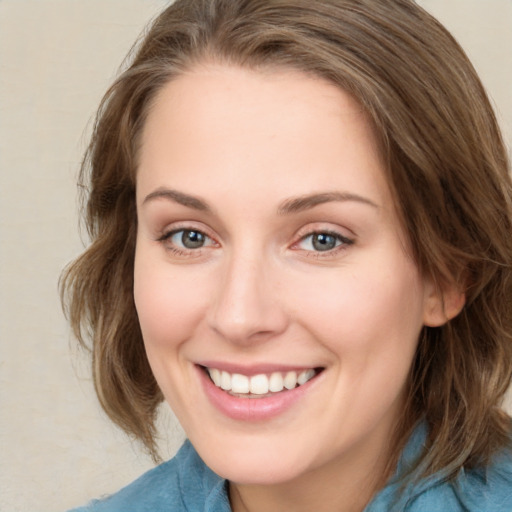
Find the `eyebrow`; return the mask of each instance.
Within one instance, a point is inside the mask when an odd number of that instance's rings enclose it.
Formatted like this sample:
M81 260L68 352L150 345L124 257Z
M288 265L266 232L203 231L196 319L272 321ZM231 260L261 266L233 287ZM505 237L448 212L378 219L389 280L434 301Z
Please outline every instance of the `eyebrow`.
M143 205L153 200L162 198L170 200L189 208L210 213L211 210L207 203L197 197L174 190L165 188L159 188L146 196L143 201Z
M379 209L379 206L371 200L357 194L346 192L325 192L301 196L296 198L292 198L285 201L278 207L278 214L283 215L301 212L322 204L330 202L357 202Z
M369 199L354 193L344 192L324 192L300 196L295 198L286 199L279 207L277 211L279 215L284 215L301 212L329 202L348 202L352 201L357 202L379 209L378 205ZM173 201L186 207L205 212L211 212L211 209L207 203L197 197L176 190L165 188L159 188L144 198L142 205L150 201L162 198Z

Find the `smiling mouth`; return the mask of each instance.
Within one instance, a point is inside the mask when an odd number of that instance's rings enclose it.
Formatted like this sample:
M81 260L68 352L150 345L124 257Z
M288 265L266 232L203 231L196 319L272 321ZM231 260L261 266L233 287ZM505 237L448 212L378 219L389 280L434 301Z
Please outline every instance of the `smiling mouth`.
M323 368L309 368L297 371L275 372L268 374L260 374L249 376L238 373L232 373L215 368L207 367L202 367L212 382L215 386L233 396L241 398L263 398L271 396L297 388L305 384L314 378L323 371Z

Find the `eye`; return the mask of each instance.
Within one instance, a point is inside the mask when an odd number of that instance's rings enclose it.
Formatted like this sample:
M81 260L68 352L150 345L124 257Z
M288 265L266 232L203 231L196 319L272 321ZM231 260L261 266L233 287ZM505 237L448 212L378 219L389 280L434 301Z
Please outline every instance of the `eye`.
M342 245L351 245L353 241L337 233L327 232L315 232L304 237L298 242L297 247L303 250L318 252L326 252L331 251Z
M165 234L160 240L163 241L177 249L193 250L202 248L213 244L212 239L202 232L198 230L190 229L178 229Z

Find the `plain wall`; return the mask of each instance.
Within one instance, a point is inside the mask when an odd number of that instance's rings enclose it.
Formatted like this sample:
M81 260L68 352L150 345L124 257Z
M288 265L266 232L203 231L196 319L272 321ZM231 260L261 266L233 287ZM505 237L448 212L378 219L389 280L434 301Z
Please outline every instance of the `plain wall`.
M65 264L80 253L82 246L78 230L76 179L95 107L116 73L122 59L148 20L167 3L162 0L0 0L0 409L0 511L59 511L120 488L152 465L147 456L106 420L94 397L86 358L75 350L68 327L62 315L57 290L58 277ZM420 3L440 18L460 41L477 67L496 107L510 148L512 140L512 0L424 0ZM162 455L171 456L182 441L182 434L169 412L164 412L161 422L163 427Z

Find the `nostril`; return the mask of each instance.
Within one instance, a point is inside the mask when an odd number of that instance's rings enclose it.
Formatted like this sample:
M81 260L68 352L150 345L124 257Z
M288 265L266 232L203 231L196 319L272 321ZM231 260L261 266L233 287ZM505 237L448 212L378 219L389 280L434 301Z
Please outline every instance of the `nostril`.
M219 335L228 341L239 344L263 342L272 338L285 330L288 322L285 310L280 303L278 294L276 290L276 277L267 264L260 257L256 257L257 251L249 251L246 246L242 255L240 247L232 257L226 260L227 267L220 270L219 285L216 289L216 295L212 299L207 317L210 327Z

